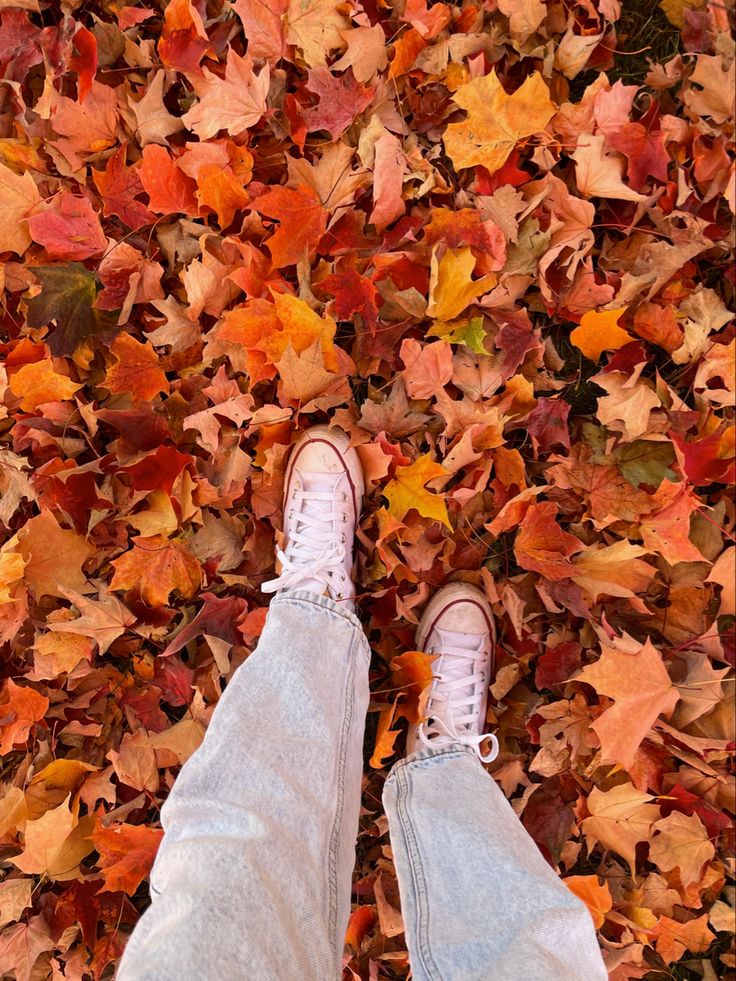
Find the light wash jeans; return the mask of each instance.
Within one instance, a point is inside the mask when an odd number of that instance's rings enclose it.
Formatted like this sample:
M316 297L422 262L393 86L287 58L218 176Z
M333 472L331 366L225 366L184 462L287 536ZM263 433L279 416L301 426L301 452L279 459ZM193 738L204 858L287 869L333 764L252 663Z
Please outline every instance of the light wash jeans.
M237 671L216 708L202 746L184 766L161 813L165 834L151 876L152 903L133 932L117 974L118 981L333 981L340 977L343 940L350 912L351 884L360 802L364 721L369 699L369 647L358 619L328 599L301 590L275 596L257 649ZM413 977L419 981L553 981L597 981L606 977L590 915L545 862L498 787L469 749L422 750L394 766L384 790Z

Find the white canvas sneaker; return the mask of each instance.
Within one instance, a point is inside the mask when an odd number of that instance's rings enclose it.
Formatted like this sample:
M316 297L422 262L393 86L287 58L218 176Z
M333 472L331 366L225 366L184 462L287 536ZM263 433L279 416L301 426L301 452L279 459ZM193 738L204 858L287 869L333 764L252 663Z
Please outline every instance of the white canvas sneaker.
M426 709L427 717L417 725L410 727L407 742L407 754L426 747L437 748L459 744L471 747L483 763L492 761L498 753L498 742L495 735L483 733L489 686L493 675L495 652L495 629L490 605L481 591L466 583L453 583L439 590L428 603L417 629L416 642L419 649L437 656L433 663L434 679L430 688ZM482 744L487 741L491 744L489 750L483 753Z
M325 595L354 609L355 589L353 580L354 540L364 492L364 479L359 457L345 433L325 426L315 426L304 433L291 450L285 476L283 529L284 549L277 547L278 577L263 584L260 589L268 594L286 588L307 590Z

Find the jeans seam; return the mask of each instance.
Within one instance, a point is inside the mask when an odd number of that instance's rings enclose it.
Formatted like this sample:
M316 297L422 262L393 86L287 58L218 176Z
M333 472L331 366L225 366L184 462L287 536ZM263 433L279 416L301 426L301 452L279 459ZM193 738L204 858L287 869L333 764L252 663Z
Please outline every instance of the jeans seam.
M350 730L352 726L355 699L354 682L355 666L353 654L355 646L355 636L351 642L348 671L346 682L346 708L343 718L338 759L337 786L337 798L335 816L330 836L328 855L329 933L334 937L338 956L340 952L340 940L337 936L338 891L337 859L344 808L344 783Z
M407 805L409 788L406 773L404 769L396 771L397 790L397 811L406 843L409 860L409 867L415 888L416 904L416 929L417 947L423 968L430 981L442 981L442 977L429 947L429 912L426 881L424 875L418 843Z

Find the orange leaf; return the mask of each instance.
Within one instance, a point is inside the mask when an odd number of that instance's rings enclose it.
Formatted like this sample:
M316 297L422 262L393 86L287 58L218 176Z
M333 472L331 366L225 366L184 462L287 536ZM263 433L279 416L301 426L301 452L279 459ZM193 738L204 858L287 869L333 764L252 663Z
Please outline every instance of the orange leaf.
M34 725L43 719L49 705L49 700L30 687L17 685L12 679L7 679L0 695L0 755L5 755L11 752L15 745L26 741Z
M220 227L225 228L230 225L237 211L245 208L249 201L249 196L241 182L232 172L229 168L224 169L215 165L208 165L201 168L198 174L197 181L198 186L197 197L200 204L214 211L217 215Z
M659 653L648 638L642 647L633 655L604 645L600 659L594 664L586 666L576 679L591 685L597 693L615 699L615 705L603 712L592 724L601 741L601 752L604 761L617 762L626 768L633 766L636 751L660 714L670 716L679 699L679 692L672 683Z
M195 194L197 185L194 180L184 174L164 147L154 144L150 144L144 147L141 161L137 168L142 185L149 197L149 209L159 214L173 214L180 213L196 216L199 210Z
M24 829L24 851L10 860L23 872L30 875L40 875L56 881L64 881L77 878L79 874L79 863L95 848L89 838L94 821L90 814L80 820L70 811L68 798L59 806L49 810L36 820L27 822Z
M468 119L447 126L444 137L446 150L456 169L483 165L492 175L503 166L518 142L543 130L557 109L549 98L549 90L539 72L532 73L511 96L506 93L494 70L486 76L474 79L462 86L453 97L457 105L468 111Z
M370 767L377 769L383 768L385 762L395 751L395 741L401 730L391 728L395 718L396 710L396 702L381 710L378 723L374 749L370 761Z
M563 880L568 889L584 902L593 919L595 928L599 929L605 921L606 915L612 908L613 903L608 884L605 880L601 886L597 875L579 875L567 877Z
M365 936L373 927L377 918L376 908L372 906L359 906L351 913L345 937L345 944L358 951Z
M140 537L133 539L134 547L111 563L115 571L110 587L114 590L137 590L144 602L151 606L165 606L174 590L186 599L194 595L201 585L201 572L199 564L183 541L169 541L162 535L146 538Z
M94 550L85 538L74 531L61 528L51 511L43 510L40 514L29 519L19 533L20 551L25 560L24 581L37 598L45 595L64 596L64 589L83 590L89 587L81 566L94 554Z
M105 828L98 822L92 835L92 842L99 855L99 865L106 883L101 891L117 892L122 891L131 896L150 872L164 832L156 829L123 823L117 823Z
M296 190L279 186L272 189L253 202L253 208L260 213L279 221L279 227L266 243L272 256L273 265L277 268L295 264L305 257L311 257L326 229L327 213L315 191L310 186L300 185Z
M103 385L115 394L129 394L135 404L150 400L160 392L169 393L169 384L165 374L160 365L158 356L153 346L149 343L140 343L129 334L123 333L118 336L109 349L118 361L107 370Z
M11 391L21 398L20 408L33 413L41 404L69 400L81 386L66 376L56 371L52 359L47 358L37 362L26 364L13 374L10 385Z
M518 564L524 569L537 572L549 579L558 580L572 577L575 568L569 560L569 556L582 550L584 546L576 537L563 530L556 521L556 505L550 502L530 504L517 535L514 548Z
M622 315L626 312L626 308L619 309L600 311L589 311L583 315L580 326L574 329L570 336L571 342L588 358L597 362L604 350L617 350L633 340L632 336L625 330L617 325Z
M708 913L683 923L674 920L667 916L661 916L652 933L655 940L655 948L660 957L668 964L680 959L686 951L696 954L703 954L716 938L708 926Z
M411 723L418 723L425 717L424 706L425 696L433 680L432 664L435 657L420 651L407 651L391 660L392 687L399 690L400 698L397 703L397 717L404 717Z

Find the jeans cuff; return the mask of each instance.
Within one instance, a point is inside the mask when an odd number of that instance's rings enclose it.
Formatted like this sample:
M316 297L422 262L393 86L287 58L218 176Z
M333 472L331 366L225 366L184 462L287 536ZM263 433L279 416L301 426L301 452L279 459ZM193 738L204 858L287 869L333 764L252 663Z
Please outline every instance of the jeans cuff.
M415 765L420 766L433 765L436 760L442 762L444 757L449 759L467 757L479 762L476 754L472 748L458 744L439 748L425 747L408 755L394 763L389 772L387 780L391 779L401 770Z

